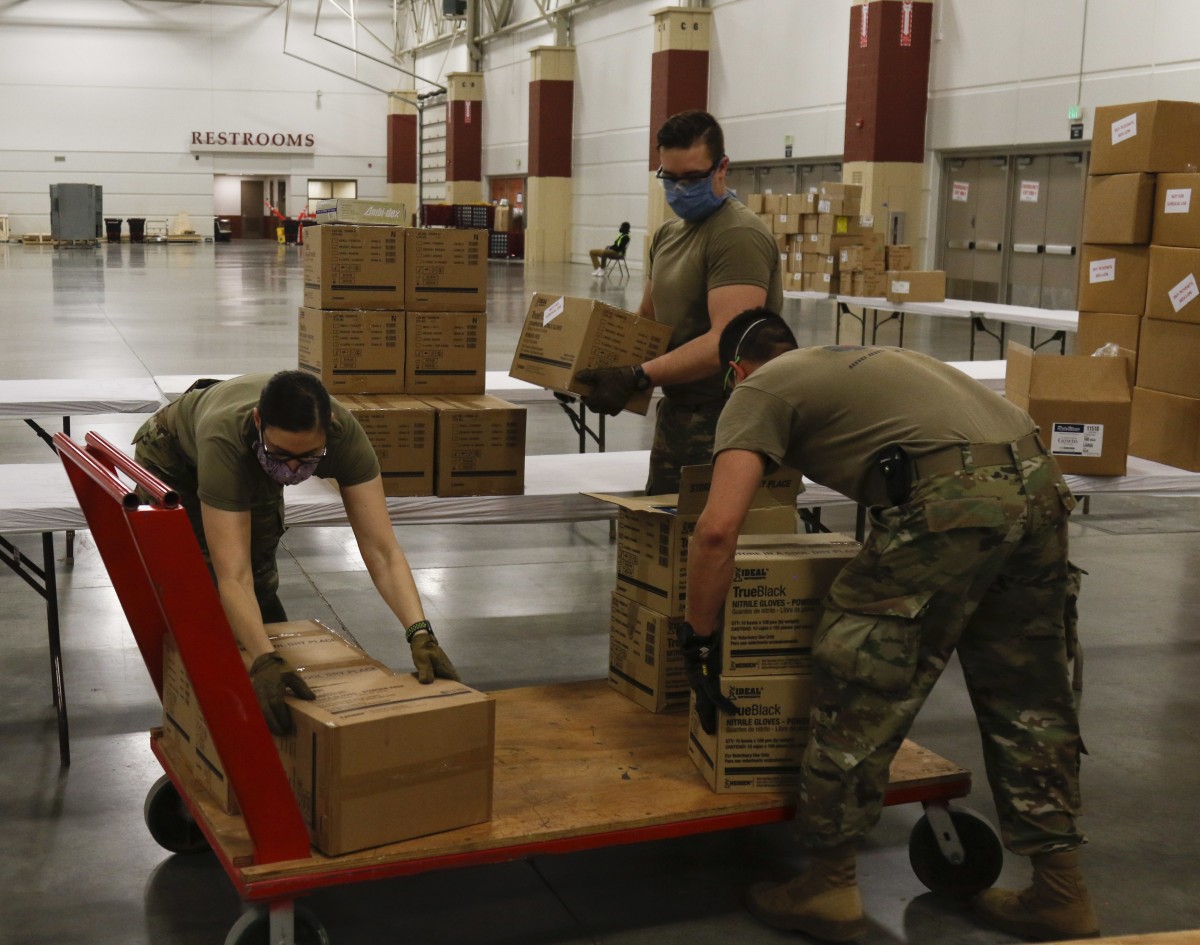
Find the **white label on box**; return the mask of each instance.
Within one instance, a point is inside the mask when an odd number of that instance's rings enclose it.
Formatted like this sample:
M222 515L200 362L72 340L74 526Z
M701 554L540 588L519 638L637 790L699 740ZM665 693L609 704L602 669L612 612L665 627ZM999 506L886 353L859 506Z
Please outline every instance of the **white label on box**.
M1163 210L1164 214L1170 214L1181 213L1186 214L1190 212L1190 206L1191 188L1173 188L1166 191Z
M1055 422L1052 426L1050 449L1051 454L1073 456L1098 457L1102 455L1104 424Z
M563 312L565 307L565 298L561 297L559 299L547 307L543 314L543 326L547 325Z
M874 227L874 220L873 215L860 215L859 222L861 228L869 230Z
M910 281L893 280L891 283L891 292L894 294L910 294Z
M1039 198L1040 185L1040 181L1022 181L1020 187L1020 202L1026 202L1037 203Z
M1116 258L1109 258L1091 261L1089 268L1089 282L1093 284L1098 283L1115 281Z
M850 254L848 249L844 248L840 250L840 264L848 264Z
M1178 312L1200 295L1200 291L1194 274L1190 274L1169 291L1169 296L1175 312Z
M969 198L969 183L955 181L952 185L951 200L961 202L967 202Z
M817 209L818 207L818 213L827 213L831 212L831 202L827 199L818 200Z
M1137 112L1112 123L1111 130L1111 143L1115 145L1121 142L1137 135Z

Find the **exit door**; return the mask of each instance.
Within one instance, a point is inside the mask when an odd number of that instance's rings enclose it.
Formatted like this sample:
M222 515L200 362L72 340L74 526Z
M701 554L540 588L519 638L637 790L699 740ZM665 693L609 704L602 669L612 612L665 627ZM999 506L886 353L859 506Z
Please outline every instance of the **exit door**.
M1004 240L1009 179L1009 157L953 158L947 160L943 196L943 267L947 273L947 297L974 301L1001 302L1003 280Z
M1086 170L1082 153L1018 156L1015 160L1015 181L1012 220L1012 252L1006 301L1013 304L1055 309L1074 309L1076 304L1076 283L1078 267L1078 251Z

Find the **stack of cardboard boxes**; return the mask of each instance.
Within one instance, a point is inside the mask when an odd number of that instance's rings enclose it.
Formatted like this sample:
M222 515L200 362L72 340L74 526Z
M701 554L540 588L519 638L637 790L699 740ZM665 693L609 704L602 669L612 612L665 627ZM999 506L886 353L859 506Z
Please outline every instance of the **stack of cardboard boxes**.
M299 367L320 377L331 394L346 404L364 426L381 460L385 492L390 496L520 494L524 488L525 409L485 395L486 333L487 232L482 230L420 229L382 223L404 212L391 203L333 200L317 209L318 225L306 230L304 261L304 304L299 313Z
M1137 366L1129 436L1129 453L1172 465L1200 471L1200 375L1195 366L1200 355L1200 292L1196 285L1200 264L1200 207L1192 198L1200 192L1200 103L1157 101L1097 108L1084 220L1084 244L1080 272L1078 349L1085 356L1112 342Z
M885 246L884 233L874 230L874 217L862 214L862 186L827 181L802 194L750 194L747 206L759 215L777 238L785 289L862 297L892 297L899 301L939 301L945 298L944 272L912 272L912 251L910 246Z

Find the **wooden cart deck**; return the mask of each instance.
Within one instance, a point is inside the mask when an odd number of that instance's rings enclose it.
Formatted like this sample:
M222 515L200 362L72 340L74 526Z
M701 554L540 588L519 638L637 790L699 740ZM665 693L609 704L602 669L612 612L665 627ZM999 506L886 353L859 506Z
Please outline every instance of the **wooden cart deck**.
M714 794L686 756L687 720L685 713L651 714L611 690L605 680L512 689L497 693L493 818L486 823L330 858L316 851L308 858L254 866L250 841L241 818L223 813L190 776L171 765L154 732L151 745L208 836L240 894L249 902L298 895L325 886L454 867L506 861L539 854L573 851L787 820L794 815L794 796L781 794ZM957 798L970 792L970 772L911 742L905 742L893 764L887 804Z

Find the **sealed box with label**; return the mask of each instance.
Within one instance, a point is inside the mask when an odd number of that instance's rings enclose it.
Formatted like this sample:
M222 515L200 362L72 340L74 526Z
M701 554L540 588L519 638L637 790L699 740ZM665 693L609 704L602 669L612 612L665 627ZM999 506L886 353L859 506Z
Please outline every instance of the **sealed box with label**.
M483 394L486 386L486 349L487 315L480 312L406 312L405 317L405 355L404 390L412 394Z
M691 691L684 671L682 655L676 635L676 628L682 618L671 618L617 592L613 592L611 599L610 644L608 679L613 689L650 711L656 713L672 707L686 705Z
M304 307L299 310L298 331L298 369L317 375L330 394L357 393L402 393L404 388L405 336L404 313L395 311L326 310Z
M1108 244L1085 244L1081 253L1078 298L1078 310L1141 315L1145 310L1147 281L1149 266L1149 247Z
M317 224L342 223L364 225L379 225L408 226L410 222L404 203L358 198L334 198L316 200L314 212Z
M1200 248L1200 173L1174 173L1158 175L1153 217L1152 242L1157 245Z
M940 270L932 271L895 271L889 270L886 275L886 299L895 302L939 302L945 300L946 284L945 272Z
M1200 276L1200 249L1159 246L1150 247L1148 283L1145 304L1145 313L1148 317L1200 323L1200 285L1197 281Z
M1089 173L1094 175L1136 172L1166 173L1195 171L1200 168L1200 103L1179 101L1158 100L1145 102L1097 107L1095 112Z
M1130 444L1130 454L1190 471L1200 471L1200 400L1139 387L1134 389Z
M732 583L725 600L722 639L722 676L804 674L811 671L812 637L822 615L824 598L841 569L860 552L860 545L851 537L834 533L779 535L747 535L739 538Z
M1144 173L1110 175L1092 175L1088 180L1084 209L1083 242L1099 244L1149 244L1154 210L1155 176Z
M1084 475L1124 475L1126 470L1131 404L1129 370L1125 357L1039 356L1026 346L1010 342L1007 351L1005 397L1029 413L1040 429L1041 441L1054 456L1063 472Z
M1141 337L1137 369L1137 387L1193 398L1200 398L1200 323L1190 323L1146 317L1142 320Z
M686 597L687 544L706 503L711 482L712 466L692 466L681 470L681 493L661 496L619 496L595 493L588 493L618 506L616 589L626 597L673 617L682 615ZM795 534L797 524L796 499L801 483L801 476L793 470L782 470L760 482L742 529L742 534Z
M1091 355L1102 346L1111 343L1136 352L1139 346L1139 336L1142 320L1141 316L1135 315L1114 313L1080 312L1076 336L1076 353L1084 355Z
M532 299L510 369L510 376L552 390L579 395L591 394L591 387L576 380L577 373L585 368L639 365L657 357L666 351L672 332L671 327L593 299L575 298L537 292ZM651 397L650 390L633 395L625 409L643 415L647 412Z
M913 270L913 253L911 245L885 245L885 266L888 271L898 271Z
M306 228L303 258L303 305L315 309L402 310L405 306L405 233L412 231L399 227L366 225L332 224Z
M810 730L809 717L812 695L812 677L804 675L722 677L720 684L722 693L734 702L738 710L735 714L717 712L717 732L710 736L700 725L693 698L690 710L688 748L689 757L716 793L795 792L797 785L801 759Z
M521 495L524 491L526 428L526 408L488 395L431 396L421 398L436 409L435 495L442 497L484 495Z
M403 308L408 311L463 312L483 312L486 308L488 247L488 230L476 229L406 228L404 251L405 279Z
M410 496L432 496L434 492L435 409L412 395L342 395L338 399L361 425L378 457L385 495L397 497Z

